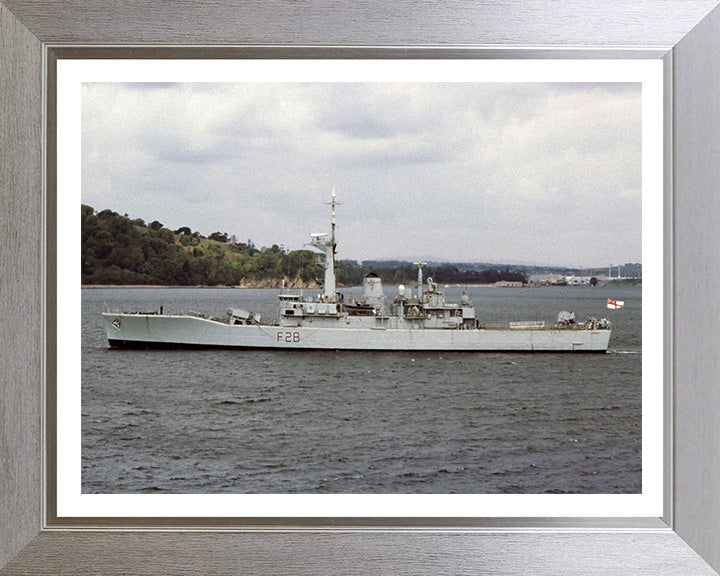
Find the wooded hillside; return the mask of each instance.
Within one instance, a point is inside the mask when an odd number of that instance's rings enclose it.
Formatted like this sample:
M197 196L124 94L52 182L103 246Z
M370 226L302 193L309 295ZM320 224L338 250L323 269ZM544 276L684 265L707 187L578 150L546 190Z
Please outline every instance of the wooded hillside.
M147 224L141 219L133 219L109 210L96 213L93 207L82 205L82 283L88 285L98 284L117 285L139 284L143 285L280 286L284 279L287 286L316 286L322 283L324 272L313 251L303 249L289 251L276 244L258 249L251 240L240 242L222 232L215 232L206 237L188 227L170 230L157 220ZM337 285L361 285L363 276L372 269L388 284L409 283L417 277L417 272L411 263L383 266L378 263L371 268L349 261L336 262ZM425 267L425 277L432 276L437 282L468 284L493 283L499 280L527 281L522 271L474 270L459 270L451 264Z

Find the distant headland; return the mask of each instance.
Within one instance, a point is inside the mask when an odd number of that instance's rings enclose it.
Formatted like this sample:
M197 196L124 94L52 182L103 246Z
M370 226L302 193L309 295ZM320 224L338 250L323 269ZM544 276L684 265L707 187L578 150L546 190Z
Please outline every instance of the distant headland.
M97 212L92 206L82 205L81 223L82 237L82 285L87 286L224 286L255 288L318 288L325 273L313 250L289 250L278 244L259 248L250 240L242 242L222 231L205 236L187 227L171 230L158 221L147 223L139 218L134 219L107 209ZM515 286L528 284L533 276L583 277L583 271L570 268L539 266L517 266L489 264L428 262L424 273L442 284ZM379 275L385 284L410 284L418 274L412 262L398 261L362 261L339 260L335 263L338 286L359 286L365 274L372 271ZM634 280L638 280L640 265L627 264L624 268L633 267Z

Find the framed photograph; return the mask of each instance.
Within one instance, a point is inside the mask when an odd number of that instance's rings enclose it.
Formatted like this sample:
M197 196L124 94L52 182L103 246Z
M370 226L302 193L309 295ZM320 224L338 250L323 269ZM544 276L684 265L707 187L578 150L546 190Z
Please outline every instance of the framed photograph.
M351 564L359 570L521 573L529 560L549 574L603 568L603 573L714 573L720 506L712 497L719 480L712 411L713 339L697 332L711 327L697 302L709 293L714 272L708 264L715 235L711 215L713 174L697 168L697 158L709 153L697 140L720 116L704 98L720 78L699 71L719 23L714 3L700 3L640 41L598 36L588 49L529 49L542 35L491 48L466 48L462 28L450 48L422 47L408 35L405 48L357 47L352 34L331 47L307 46L298 38L275 47L217 39L212 47L84 47L76 40L64 46L25 4L0 5L2 32L12 50L3 67L44 71L42 86L32 75L2 90L12 117L3 130L16 145L8 157L7 263L32 290L12 290L2 305L10 321L23 309L32 316L29 347L8 331L7 439L3 444L7 536L0 559L9 572L41 567L77 572L148 572L139 559L162 549L151 570L253 571L336 572ZM490 333L503 323L502 346L484 341L480 364L444 360L440 344L398 354L280 351L219 353L115 350L134 343L131 322L195 322L198 312L165 312L185 305L232 306L247 293L266 317L262 276L251 274L254 253L280 262L281 304L278 323L233 307L219 320L215 308L200 311L206 334L231 328L239 339L219 346L247 348L245 332L290 334L272 347L317 348L319 325L335 313L350 327L402 321L415 329L458 316L458 333ZM163 233L188 259L186 284L244 285L247 289L163 291L142 289L93 288L80 293L80 278L91 284L144 284L158 269L144 253L78 255L90 222L129 227L159 245ZM485 246L495 241L484 260L523 277L518 287L503 277L492 291L465 279L461 291L441 264L474 260L461 246ZM343 392L346 399L303 411L301 397L275 398L279 379L304 386L312 372L330 379L326 399ZM191 253L201 259L203 249L243 254L204 281L192 281ZM572 335L572 349L596 344L580 340L616 332L600 354L559 354L544 334ZM383 259L420 261L417 280L396 274L375 303ZM489 369L483 398L441 393L454 371L460 384ZM407 391L390 395L397 409L385 411L361 394L374 381ZM326 256L290 272L305 233ZM575 312L535 322L526 315L569 300ZM526 398L507 408L507 391L492 399L492 384L511 382ZM527 396L549 383L550 373L562 400ZM189 371L208 388L202 396L181 387ZM549 355L506 352L526 340ZM490 47L502 36L492 25L477 41ZM20 250L20 231L28 229L36 250ZM491 426L476 417L483 411L506 415ZM458 218L434 216L451 206L466 206ZM492 316L504 303L523 317ZM283 355L306 367L271 366ZM497 208L495 220L463 218ZM240 197L236 229L228 199ZM698 275L698 257L705 267L691 287L678 279ZM334 434L318 420L334 413ZM364 269L368 248L379 260ZM496 229L484 236L475 230L480 223ZM138 347L167 344L163 335ZM183 347L201 345L194 331ZM192 405L205 404L209 412L197 416ZM417 239L434 240L426 252ZM413 424L412 413L432 421ZM323 171L319 191L312 176ZM45 192L33 197L33 181ZM251 394L242 383L260 384ZM461 229L460 244L448 237Z
M338 518L461 518L506 516L660 516L662 512L662 362L662 317L646 311L663 309L662 61L373 59L369 60L57 60L57 197L57 270L58 326L58 431L81 430L82 462L77 462L77 435L61 432L48 452L57 463L57 518L186 516ZM343 183L341 200L315 189L325 173ZM521 262L491 267L488 281L480 275L489 265L464 265L484 251L485 259ZM328 226L333 259L302 248L323 249L322 221ZM626 266L593 267L611 255ZM122 312L122 304L150 308L149 312ZM169 264L188 277L163 277ZM80 366L66 362L82 349ZM153 286L164 278L174 289ZM174 249L161 254L166 237ZM409 261L393 265L409 250Z

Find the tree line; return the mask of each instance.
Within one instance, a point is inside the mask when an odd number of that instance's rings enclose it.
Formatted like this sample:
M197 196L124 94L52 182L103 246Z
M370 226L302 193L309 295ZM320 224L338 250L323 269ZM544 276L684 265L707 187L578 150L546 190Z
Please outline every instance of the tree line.
M219 231L206 236L185 226L172 231L157 220L147 224L141 219L133 219L109 210L96 211L92 206L82 205L81 225L82 243L82 284L130 285L280 286L284 282L289 286L313 287L321 284L324 274L321 261L313 250L287 250L279 245L257 248L252 241L238 242L235 237ZM379 275L383 282L390 284L409 283L417 278L417 269L410 263L366 266L354 261L336 261L336 277L338 285L351 286L361 284L363 276L371 271ZM461 270L450 264L425 267L424 277L432 276L438 283L459 284L487 284L501 280L527 282L526 274L521 270Z

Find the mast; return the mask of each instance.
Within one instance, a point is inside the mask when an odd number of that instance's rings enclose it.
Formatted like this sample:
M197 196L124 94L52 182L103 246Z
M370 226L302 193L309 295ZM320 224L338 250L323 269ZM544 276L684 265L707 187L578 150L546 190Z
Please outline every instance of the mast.
M422 267L427 263L422 261L413 263L418 267L418 287L417 291L418 295L418 299L422 304L423 292L423 282Z
M337 243L335 237L336 219L335 208L336 204L335 189L333 186L332 192L331 203L330 201L331 209L331 241L332 247L331 260L333 272L335 267L335 257ZM334 277L333 282L334 284Z
M330 206L331 204L331 232L329 245L329 249L326 253L326 264L324 288L324 295L330 300L334 300L336 289L335 266L335 255L336 241L335 237L336 219L335 209L336 203L335 190L333 186Z
M336 290L335 263L335 250L337 245L335 235L336 221L335 206L339 204L336 200L334 187L330 203L325 203L331 205L331 230L329 239L327 233L323 234L313 234L311 244L326 255L324 265L325 270L324 281L324 290L323 295L327 301L334 301Z

